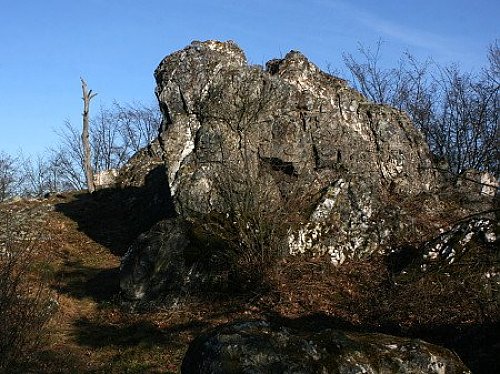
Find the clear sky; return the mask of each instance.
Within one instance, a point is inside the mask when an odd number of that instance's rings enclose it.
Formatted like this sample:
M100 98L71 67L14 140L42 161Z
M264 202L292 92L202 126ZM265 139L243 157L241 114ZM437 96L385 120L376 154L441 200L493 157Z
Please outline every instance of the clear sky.
M393 65L406 49L422 58L431 57L441 63L458 62L467 71L485 64L487 46L500 36L500 0L395 0L391 1L377 0L340 1L332 0L213 0L209 1L189 0L178 1L154 0L0 0L0 149L13 154L22 149L26 153L42 152L56 140L55 130L67 120L80 124L82 106L80 76L86 79L90 88L99 93L92 103L95 111L100 105L108 106L115 100L123 103L137 101L148 103L154 102L154 70L163 57L189 44L193 40L233 40L241 46L251 63L261 64L272 58L284 56L291 49L299 50L320 67L342 68L342 52L355 53L358 45L374 46L379 38L384 42L383 51L385 62Z

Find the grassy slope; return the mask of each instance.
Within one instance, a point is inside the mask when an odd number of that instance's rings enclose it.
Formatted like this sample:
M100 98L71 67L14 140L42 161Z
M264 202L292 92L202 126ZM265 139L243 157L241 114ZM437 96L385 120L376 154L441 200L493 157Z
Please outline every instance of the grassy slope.
M333 270L320 261L297 264L283 263L270 280L274 288L269 292L226 297L210 297L194 300L175 309L133 314L121 308L119 301L119 266L120 256L140 230L130 213L108 195L97 195L91 198L84 194L76 193L29 203L21 202L0 206L0 210L42 205L48 207L42 230L45 239L40 244L42 251L50 255L49 266L53 275L53 288L57 294L59 309L51 323L47 344L33 372L42 373L104 372L109 373L179 373L180 363L190 341L206 328L237 319L259 318L278 319L299 325L337 326L423 337L431 341L444 344L458 351L467 364L485 372L499 353L499 341L492 333L498 325L498 309L485 314L479 296L467 291L467 284L461 289L448 289L445 283L448 275L438 275L402 289L391 284L383 263L377 259ZM486 346L485 357L477 357L478 353L467 347L480 344ZM481 367L478 360L486 363L485 368Z
M87 208L84 204L72 204L82 197L78 194L63 198L51 198L49 202L57 208L50 212L43 229L51 239L40 244L51 253L50 262L54 278L53 287L56 292L60 308L50 324L50 336L35 372L114 372L118 373L169 372L177 372L182 357L192 333L197 331L196 324L191 322L187 313L160 312L137 315L122 310L118 302L119 276L118 270L120 258L104 245L95 241L81 230L82 222L76 222L69 217L68 211L62 212L57 207L62 205L71 206L75 215ZM109 210L101 212L109 219L114 215ZM102 229L106 230L106 223L101 221ZM120 221L119 211L114 219Z
M119 279L120 247L122 254L136 235L135 222L123 214L122 208L106 196L91 198L79 192L42 200L24 201L0 205L0 214L9 211L37 211L38 219L35 225L43 234L44 239L37 243L51 273L53 280L52 284L59 306L58 311L50 323L48 340L33 370L37 373L174 373L179 371L182 358L190 341L205 328L229 321L233 316L240 316L241 307L234 308L234 303L227 303L223 311L212 303L192 304L174 310L158 311L136 314L122 308L119 301ZM43 207L43 218L38 211L38 207ZM111 236L104 236L107 231Z

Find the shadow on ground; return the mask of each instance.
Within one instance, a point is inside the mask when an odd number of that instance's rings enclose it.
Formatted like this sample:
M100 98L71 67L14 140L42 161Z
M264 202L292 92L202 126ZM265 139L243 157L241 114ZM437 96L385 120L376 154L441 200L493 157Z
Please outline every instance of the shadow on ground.
M128 347L132 347L136 346L147 347L168 344L183 346L179 340L179 334L184 333L196 334L200 332L209 325L209 323L197 321L183 323L166 328L160 328L151 322L142 320L126 324L122 324L118 325L91 321L87 319L80 319L75 324L78 332L77 339L79 344L95 348L101 348L109 346Z
M160 165L151 171L145 178L145 184L141 187L133 187L113 188L98 190L92 194L84 193L76 196L73 200L57 204L55 209L78 223L78 228L93 240L106 247L115 255L122 256L131 244L141 233L146 231L159 221L174 216L175 212L171 198L164 165Z
M103 269L98 269L83 265L79 261L75 262L69 262L65 263L63 269L56 273L57 285L53 288L59 293L63 293L78 299L90 298L99 303L112 301L119 295L119 268Z
M494 323L454 325L424 326L416 328L409 332L409 336L413 337L417 337L432 343L443 346L454 351L471 370L474 374L481 374L500 373L500 339L499 337L500 325L499 321Z

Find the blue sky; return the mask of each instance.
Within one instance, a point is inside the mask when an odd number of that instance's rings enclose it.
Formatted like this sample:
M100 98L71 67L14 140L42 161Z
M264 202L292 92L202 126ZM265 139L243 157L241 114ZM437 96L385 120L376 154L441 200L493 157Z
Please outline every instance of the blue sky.
M283 56L291 49L299 50L320 67L342 68L342 52L355 53L358 45L374 46L378 39L382 39L384 60L388 64L395 64L405 49L422 58L431 57L441 63L458 62L466 70L477 69L486 63L487 46L500 36L500 2L496 0L389 1L281 0L230 1L226 0L199 1L121 0L30 0L2 0L0 7L0 151L33 153L42 152L57 140L55 132L66 120L80 124L82 103L79 77L83 75L91 89L98 93L90 110L109 105L115 100L123 103L136 101L154 103L154 88L153 71L163 57L187 45L193 40L234 40L242 47L251 63L261 64L272 58Z

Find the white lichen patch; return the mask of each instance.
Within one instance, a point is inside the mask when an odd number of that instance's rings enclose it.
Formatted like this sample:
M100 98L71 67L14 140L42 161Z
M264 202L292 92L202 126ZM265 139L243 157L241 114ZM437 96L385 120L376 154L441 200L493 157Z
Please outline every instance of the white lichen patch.
M396 344L389 344L385 345L388 349L393 350L395 350L399 348L400 347Z
M431 373L440 374L446 374L447 372L447 368L446 364L442 362L439 358L431 354L430 358L430 362L428 365L428 369L429 369Z
M317 206L311 215L309 219L313 222L322 222L326 220L330 215L332 211L335 206L338 196L343 189L347 186L346 182L342 179L340 179L332 185L334 186L329 188L325 195L323 199Z
M491 232L487 232L484 234L485 238L485 239L488 243L492 243L496 241L497 239L496 235L492 230Z
M482 195L491 196L491 197L495 196L499 188L499 183L497 179L488 173L484 172L485 173L482 173L480 177L481 189L481 193Z
M333 264L340 265L349 259L360 258L368 254L375 252L380 244L390 232L386 230L382 235L380 230L373 230L375 223L371 221L373 211L370 193L356 195L351 189L352 185L339 178L327 191L311 215L309 222L304 224L297 230L289 233L288 240L289 254L294 255L304 255L315 257L328 256ZM345 215L346 207L350 207L349 212ZM343 196L340 202L340 195Z
M195 146L192 129L187 123L186 125L176 129L177 131L175 144L168 144L167 147L173 149L168 149L170 155L172 155L168 164L168 174L169 186L172 194L175 194L179 185L178 174L183 161L194 151Z
M462 246L464 246L469 243L474 235L474 232L469 232L459 241L459 245Z
M467 250L469 243L475 239L478 235L482 235L487 242L492 243L497 240L493 230L494 223L490 220L486 219L474 219L458 224L447 231L441 230L441 234L435 239L427 243L423 256L424 264L420 265L424 272L428 267L426 263L439 261L443 261L449 264L455 262L456 258Z

